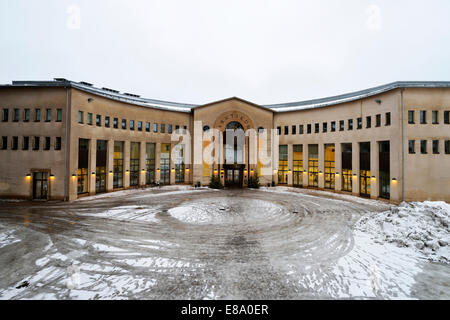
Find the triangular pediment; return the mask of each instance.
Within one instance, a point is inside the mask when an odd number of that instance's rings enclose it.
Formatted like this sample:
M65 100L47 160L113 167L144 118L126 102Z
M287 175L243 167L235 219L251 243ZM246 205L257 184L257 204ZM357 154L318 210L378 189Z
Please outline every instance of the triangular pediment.
M240 98L238 97L231 97L225 99L212 102L202 105L194 107L193 109L195 110L196 109L209 107L226 102L235 101L246 104L250 106L262 109L268 111L273 112L273 110L267 107L262 106L251 102Z

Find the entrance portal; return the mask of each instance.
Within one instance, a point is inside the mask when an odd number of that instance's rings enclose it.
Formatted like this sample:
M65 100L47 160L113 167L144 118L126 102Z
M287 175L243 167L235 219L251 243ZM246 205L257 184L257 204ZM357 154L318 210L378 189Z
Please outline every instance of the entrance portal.
M48 172L34 172L33 177L33 199L36 200L47 200L48 198Z
M225 187L231 187L242 188L243 184L243 170L245 165L224 165L225 179Z

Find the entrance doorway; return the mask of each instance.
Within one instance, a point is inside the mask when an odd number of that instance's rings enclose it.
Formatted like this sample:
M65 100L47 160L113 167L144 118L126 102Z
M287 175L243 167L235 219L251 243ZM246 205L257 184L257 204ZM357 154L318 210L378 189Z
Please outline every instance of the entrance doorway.
M34 172L33 175L33 199L36 200L47 200L48 198L48 172Z
M235 165L226 165L224 166L225 176L225 187L229 187L242 188L243 184L243 166Z

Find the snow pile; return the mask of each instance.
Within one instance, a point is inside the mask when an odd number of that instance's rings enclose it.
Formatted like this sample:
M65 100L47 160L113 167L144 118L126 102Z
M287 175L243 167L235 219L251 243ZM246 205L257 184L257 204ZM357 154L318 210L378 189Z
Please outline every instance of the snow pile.
M371 213L361 218L356 225L356 229L369 233L377 242L381 243L385 242L392 243L400 247L409 247L417 251L424 257L430 260L446 263L450 263L450 205L441 201L436 202L426 201L422 202L401 203L398 207L391 207L390 211L375 213Z

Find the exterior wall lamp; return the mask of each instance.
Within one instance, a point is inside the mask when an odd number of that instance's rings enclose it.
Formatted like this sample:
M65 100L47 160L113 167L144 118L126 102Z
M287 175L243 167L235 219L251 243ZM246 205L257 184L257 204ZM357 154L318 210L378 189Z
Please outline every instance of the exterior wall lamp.
M54 180L55 179L55 175L53 174L50 175L50 180Z
M247 175L248 171L247 169L244 169L244 174Z
M94 172L92 172L93 177L96 173Z

